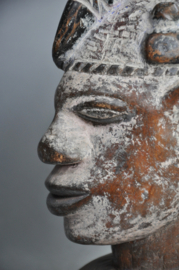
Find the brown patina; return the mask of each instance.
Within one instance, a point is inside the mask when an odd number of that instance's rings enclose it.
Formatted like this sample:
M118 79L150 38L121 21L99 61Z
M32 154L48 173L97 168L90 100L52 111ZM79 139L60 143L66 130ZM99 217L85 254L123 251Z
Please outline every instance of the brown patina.
M179 13L179 7L178 3L166 1L162 2L145 0L124 2L116 0L112 1L104 0L95 1L81 0L69 0L59 25L53 47L53 57L57 66L65 71L63 78L57 89L55 97L55 118L39 144L38 151L40 158L43 162L56 165L54 169L46 181L46 186L50 192L47 202L49 209L53 214L65 217L65 229L67 237L74 242L82 244L108 244L112 245L113 254L103 257L86 266L81 270L152 270L170 270L179 269L179 235L178 231L179 201L179 89L179 31L178 27Z

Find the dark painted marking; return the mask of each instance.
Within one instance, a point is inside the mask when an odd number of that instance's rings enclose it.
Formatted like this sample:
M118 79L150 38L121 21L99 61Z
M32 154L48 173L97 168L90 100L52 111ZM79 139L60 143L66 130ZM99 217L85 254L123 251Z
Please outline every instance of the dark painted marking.
M77 62L73 68L74 71L79 71L80 65L81 67L81 62L78 62L78 64Z
M83 72L88 73L90 69L90 68L95 64L89 63L80 71Z
M134 69L134 68L127 66L123 69L122 74L122 76L130 76L132 73Z
M118 69L118 65L112 65L107 72L108 75L118 75L119 74Z
M102 74L105 69L106 65L104 64L99 65L96 69L95 69L91 72L94 74Z

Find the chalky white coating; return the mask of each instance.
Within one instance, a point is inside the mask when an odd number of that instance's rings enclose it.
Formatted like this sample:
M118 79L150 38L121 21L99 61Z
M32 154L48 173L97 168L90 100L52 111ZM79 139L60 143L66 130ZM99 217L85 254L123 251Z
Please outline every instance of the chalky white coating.
M104 9L102 15L98 13L99 9L97 9L87 0L74 0L81 3L85 6L93 8L96 12L95 16L97 17L96 22L91 26L89 18L83 19L83 23L87 20L85 25L89 25L89 30L74 44L73 49L70 50L63 56L67 59L74 58L74 65L80 61L86 63L93 63L97 65L101 64L118 65L122 68L126 66L137 68L143 68L145 67L153 69L154 68L147 64L141 52L143 47L143 43L147 35L154 32L159 33L177 32L179 28L179 20L175 21L168 20L164 21L158 20L152 20L152 11L155 6L162 2L159 0L132 0L114 1L113 5L110 6L109 10ZM125 14L129 12L129 21L125 24L126 21ZM124 25L116 26L117 23L124 22ZM106 3L103 1L97 1L100 5ZM163 0L162 3L172 2L169 0ZM175 1L178 5L178 1Z
M138 106L153 107L159 110L162 106L162 99L174 86L179 85L179 79L173 77L169 79L165 77L158 79L151 77L143 79L139 78L109 77L111 76L94 75L72 72L68 72L64 76L56 91L56 100L57 106L56 117L49 129L43 138L43 141L48 141L50 146L58 152L76 159L80 159L80 163L76 168L71 167L63 170L49 178L50 182L60 186L75 188L80 188L90 192L92 188L100 184L111 183L116 176L116 169L119 165L120 157L130 145L135 145L137 154L137 143L140 147L141 141L141 137L134 141L130 135L134 128L138 127L138 120L139 116L134 116L129 122L109 124L105 126L94 126L78 117L73 111L74 106L90 101L94 101L121 106L125 105L124 96L129 98L135 90L137 97L144 94L144 98ZM159 176L156 170L151 166L148 173L142 177L143 181L147 183L152 177L154 185L161 186L166 192L170 188L176 192L169 209L160 210L157 206L151 205L148 214L144 217L136 213L137 217L131 214L130 209L131 202L127 194L125 198L126 202L124 206L118 206L120 210L116 209L109 199L110 194L106 192L101 196L97 195L92 197L89 203L76 210L75 212L65 217L65 224L66 232L69 238L74 241L80 236L85 239L84 243L105 244L115 244L142 238L152 233L170 221L177 217L179 204L179 190L174 187L170 186L170 178L163 178ZM173 160L170 159L155 165L161 170L165 170L171 163L179 161L179 153L178 148L174 149L176 154ZM173 112L165 112L171 123L178 125L179 115L179 108L174 105ZM146 204L148 197L148 190L142 189L141 197L138 204ZM118 145L118 150L113 157L108 159L105 153L115 145ZM121 216L125 214L127 223L130 224L130 229L125 230L120 226ZM133 178L134 172L132 168L123 175L128 181ZM58 106L58 101L60 94L67 96L62 105ZM165 119L161 118L159 124L159 128L165 128ZM90 95L86 94L91 86L96 94ZM142 228L142 224L151 224L150 228ZM174 134L179 146L179 137L177 132ZM112 228L106 227L107 222L112 222ZM76 96L69 98L69 93L76 93ZM140 190L140 183L136 180L135 184ZM120 195L120 189L116 191L116 196ZM163 197L160 201L160 207L163 203ZM149 83L151 88L144 86ZM100 165L95 164L97 159ZM112 97L117 94L118 98ZM155 137L150 140L156 141Z
M74 58L74 64L64 76L56 92L56 116L48 131L44 136L42 142L48 142L49 146L64 155L79 160L79 165L75 168L70 166L49 177L50 182L63 187L80 188L89 192L100 184L102 188L111 182L123 171L123 182L129 181L128 189L132 182L137 191L141 190L141 195L138 199L138 205L147 205L149 194L147 187L148 183L162 190L162 194L173 193L170 205L166 206L166 196L159 198L158 205L150 204L145 214L132 208L134 203L130 198L128 191L122 192L122 182L114 193L112 202L110 193L101 190L101 194L92 194L90 201L65 217L65 227L67 235L71 240L84 243L105 244L116 244L142 238L147 236L176 218L179 213L179 191L178 178L174 186L170 184L170 176L166 177L164 173L174 163L179 170L179 106L175 105L171 110L166 110L165 115L161 117L158 123L158 132L167 129L167 120L171 125L173 140L178 143L171 147L172 155L162 162L156 161L155 167L150 165L146 173L141 174L141 179L134 179L135 168L124 171L123 162L128 147L134 147L133 154L138 156L138 150L143 142L142 133L135 139L133 135L133 130L138 129L144 125L143 115L135 115L128 121L120 123L113 123L103 126L95 126L76 115L73 110L74 106L91 101L97 101L118 106L132 102L133 96L138 100L138 106L147 110L162 110L162 101L169 91L179 86L179 76L167 76L165 72L160 76L154 76L154 67L147 64L141 52L143 42L147 34L156 33L178 32L179 26L179 21L162 21L152 20L150 15L155 5L161 2L160 0L149 0L115 1L112 7L108 9L104 1L98 1L99 9L95 10L93 6L93 1L79 0L77 1L89 8L97 18L95 23L65 56L67 59ZM151 72L146 76L135 76L131 77L117 76L92 75L72 71L74 66L79 61L86 63L100 64L117 65L123 68L127 66L138 68L148 68ZM114 30L115 21L125 21L124 15L126 11L130 12L129 23ZM124 196L124 203L116 206L114 202L120 196ZM151 144L157 142L157 134L153 134L150 139ZM160 65L166 70L172 67L178 67L178 65ZM115 148L114 155L109 157L108 151ZM146 183L146 188L141 187L141 183ZM159 142L161 149L166 147ZM169 0L163 0L162 2L172 2ZM125 223L126 227L121 225L121 222ZM86 18L86 26L88 23L88 18Z

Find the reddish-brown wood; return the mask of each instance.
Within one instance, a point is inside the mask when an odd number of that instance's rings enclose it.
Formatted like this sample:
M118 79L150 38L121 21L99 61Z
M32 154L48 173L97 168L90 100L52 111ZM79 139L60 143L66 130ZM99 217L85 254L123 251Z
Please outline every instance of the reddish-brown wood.
M165 33L167 34L161 33L153 34L149 36L146 42L146 57L149 63L156 64L178 64L179 62L179 33Z
M65 217L65 229L67 237L74 242L82 244L112 245L113 254L100 258L80 270L170 270L179 269L179 119L179 6L177 2L153 0L112 1L104 0L69 0L66 7L58 28L53 47L53 58L58 67L66 71L57 89L55 97L55 116L49 128L39 144L38 151L40 159L46 163L56 165L46 182L46 186L50 193L47 202L48 208L53 214Z
M179 269L179 221L176 220L144 239L118 245L112 247L114 258L114 262L118 270L140 270L144 269L161 270L165 269L166 270L175 270Z

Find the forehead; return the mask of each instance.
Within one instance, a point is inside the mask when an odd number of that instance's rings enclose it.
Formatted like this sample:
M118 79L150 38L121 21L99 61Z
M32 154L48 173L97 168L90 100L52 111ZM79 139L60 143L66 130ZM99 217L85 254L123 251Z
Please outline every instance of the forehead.
M179 86L179 78L176 76L171 78L166 76L162 77L149 76L144 78L136 77L125 77L100 75L81 73L76 72L72 71L67 71L69 72L65 73L57 89L56 94L56 100L60 95L62 98L62 94L66 98L73 98L84 95L88 96L92 95L101 96L112 97L121 99L130 103L134 101L138 103L139 105L144 106L160 107L161 99L165 96L167 92Z

